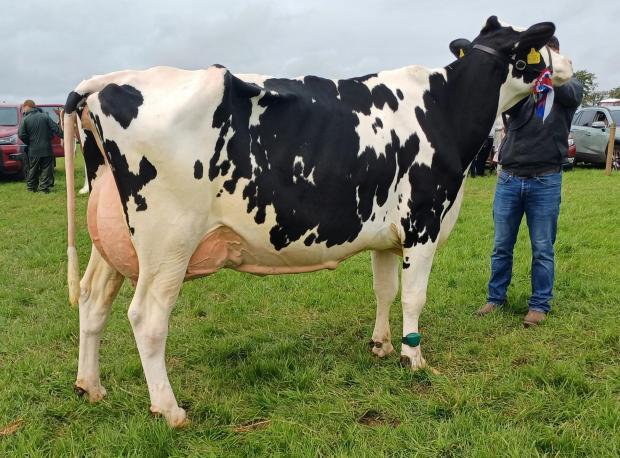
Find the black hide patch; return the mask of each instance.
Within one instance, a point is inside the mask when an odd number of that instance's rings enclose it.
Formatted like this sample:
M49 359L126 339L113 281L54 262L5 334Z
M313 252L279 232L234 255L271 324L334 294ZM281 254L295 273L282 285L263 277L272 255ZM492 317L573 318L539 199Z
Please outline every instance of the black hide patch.
M103 131L101 123L100 118L98 115L94 115L90 110L89 115L99 135L99 138L102 139L104 138Z
M463 179L463 172L460 155L458 149L444 137L449 136L448 121L434 97L433 93L444 96L446 92L446 82L441 75L433 75L430 79L430 90L423 95L426 112L421 107L416 107L415 115L428 140L436 151L430 168L425 165L416 164L411 167L408 177L413 189L412 195L407 202L409 209L407 217L402 219L401 223L405 233L404 247L427 243L429 240L436 241L440 230L441 222L447 211L453 204ZM444 210L444 203L448 204Z
M64 109L66 114L70 114L74 112L81 101L90 95L89 93L82 95L74 91L71 91L67 98Z
M117 187L125 216L130 231L133 236L135 229L129 224L128 207L129 199L133 197L136 207L136 211L145 211L148 207L146 199L139 193L146 184L157 177L157 169L144 155L140 161L137 174L130 171L126 157L120 151L116 142L105 138L99 115L94 114L91 110L90 117L97 130L99 135L103 142L103 147ZM95 178L97 169L104 161L92 132L84 131L86 136L84 147L84 154L89 184Z
M100 166L105 165L104 157L97 144L93 133L89 130L84 130L85 138L82 148L86 167L87 177L89 188L89 190L92 190L92 183L96 177L96 173Z
M137 118L139 108L142 104L144 100L142 94L134 87L126 84L121 86L111 83L104 87L99 93L99 98L102 112L107 116L111 116L126 130L129 126L133 119Z
M396 111L398 108L398 102L396 97L392 91L388 87L383 84L381 84L372 88L372 93L373 103L378 109L382 109L386 103L392 111Z
M512 68L512 72L511 74L513 78L522 78L524 83L528 84L533 83L535 79L539 76L546 67L545 62L542 58L541 63L533 65L527 65L524 70L518 70L515 65ZM523 56L521 60L526 61L527 57Z
M201 179L203 176L203 165L201 161L197 159L194 165L194 178L197 179Z
M481 52L477 61L473 58L459 61L447 68L447 80L440 74L434 74L429 77L430 89L423 94L424 108L416 106L415 115L427 139L435 151L430 168L425 165L415 164L407 171L413 192L407 202L409 213L400 221L405 233L404 247L408 248L414 245L437 240L443 218L453 205L464 178L464 171L476 155L487 136L495 116L500 85L506 78L507 69L496 59L490 59ZM487 74L487 81L481 83L479 74Z
M360 151L360 139L356 129L361 115L370 115L372 106L398 110L398 101L391 89L381 84L372 91L362 83L373 76L335 81L307 75L303 80L267 79L262 87L241 80L227 72L225 76L223 101L215 111L212 125L221 131L209 167L209 180L225 175L224 190L232 195L242 178L249 180L242 190L242 196L247 202L247 213L255 212L255 223L264 224L267 206L274 206L276 223L270 230L271 243L278 251L312 231L303 241L308 246L323 242L331 246L353 241L361 231L363 223L371 217L373 204L385 205L392 183L404 177L414 160L419 148L419 139L414 133L406 138L400 138L390 129L384 152L369 148ZM260 97L259 106L264 108L257 125L249 126L253 98ZM220 158L225 146L228 162ZM375 128L382 127L384 123L375 119ZM225 138L231 129L234 133L226 143ZM251 155L256 165L253 169Z
M128 225L129 225L128 208L129 199L133 197L136 207L136 211L144 211L148 208L146 199L140 193L141 189L148 183L157 177L157 169L143 156L140 161L138 175L130 171L126 157L120 151L116 143L111 140L104 140L103 145L112 170Z

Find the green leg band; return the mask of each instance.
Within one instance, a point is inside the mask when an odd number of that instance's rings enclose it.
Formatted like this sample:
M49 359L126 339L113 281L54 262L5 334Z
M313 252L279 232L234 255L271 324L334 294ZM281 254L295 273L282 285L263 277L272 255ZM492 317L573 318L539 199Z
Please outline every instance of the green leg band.
M410 333L408 334L402 338L402 343L407 345L411 347L417 347L420 343L421 339L421 335L418 333Z

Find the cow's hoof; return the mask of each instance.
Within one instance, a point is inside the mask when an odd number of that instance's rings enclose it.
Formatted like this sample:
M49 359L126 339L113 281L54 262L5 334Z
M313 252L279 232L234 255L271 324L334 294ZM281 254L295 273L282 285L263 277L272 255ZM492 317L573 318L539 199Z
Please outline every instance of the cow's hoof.
M371 340L369 344L372 353L380 358L384 358L393 352L394 348L390 342L385 342L375 341Z
M183 428L189 424L189 420L184 409L177 407L169 411L161 411L151 406L150 411L152 416L156 416L163 415L170 427L175 428Z
M88 396L89 400L91 403L95 403L100 401L105 397L107 393L104 387L102 386L98 386L98 387L93 389L88 392Z
M426 367L426 362L422 356L421 351L419 346L411 348L406 348L403 345L400 361L401 366L410 368L413 371Z
M75 384L74 386L74 390L79 397L82 397L87 394L87 391L83 388Z
M74 386L74 391L81 397L87 396L90 403L95 403L103 399L107 393L104 387L100 385L91 387L84 387L82 383L77 382Z

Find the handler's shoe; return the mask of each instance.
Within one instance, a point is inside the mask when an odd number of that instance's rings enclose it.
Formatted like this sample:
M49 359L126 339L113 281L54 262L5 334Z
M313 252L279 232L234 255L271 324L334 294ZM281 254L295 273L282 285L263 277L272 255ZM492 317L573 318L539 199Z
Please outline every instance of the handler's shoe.
M499 308L496 304L490 303L488 303L484 305L484 306L477 310L476 315L479 316L484 316L491 313L495 311Z
M538 311L530 310L524 318L524 327L528 328L539 324L546 319L546 313Z

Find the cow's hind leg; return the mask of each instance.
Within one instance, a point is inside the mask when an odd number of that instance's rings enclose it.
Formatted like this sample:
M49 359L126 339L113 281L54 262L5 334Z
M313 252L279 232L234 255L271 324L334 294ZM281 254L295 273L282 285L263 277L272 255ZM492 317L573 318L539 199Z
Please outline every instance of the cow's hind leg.
M117 295L123 281L122 275L109 265L101 256L93 244L91 251L91 256L85 273L80 285L81 293L79 302L80 335L78 371L75 386L76 391L81 394L87 394L90 401L95 402L103 398L106 393L100 382L99 361L99 351L101 336L110 312L112 303Z
M158 257L156 262L144 262L139 253L140 273L134 297L128 311L128 316L132 326L148 386L151 402L151 413L163 415L171 427L182 427L186 422L186 412L178 406L168 378L165 363L165 348L168 331L169 317L181 287L184 278L189 256L166 256Z
M423 245L418 245L403 250L402 290L401 297L403 312L403 340L401 352L401 364L414 370L424 367L426 364L421 352L418 324L419 317L426 301L426 295L429 277L437 244L429 242Z
M375 325L370 344L372 353L380 357L385 357L394 351L391 341L391 334L389 320L390 307L394 300L398 291L398 256L388 251L372 251L373 285L377 304Z

